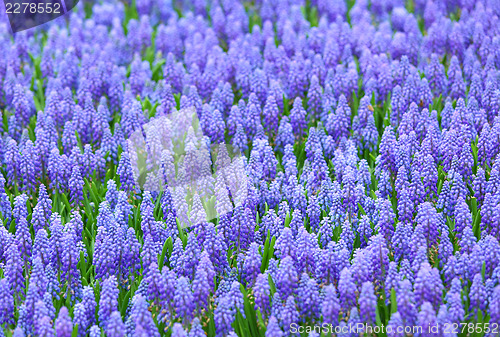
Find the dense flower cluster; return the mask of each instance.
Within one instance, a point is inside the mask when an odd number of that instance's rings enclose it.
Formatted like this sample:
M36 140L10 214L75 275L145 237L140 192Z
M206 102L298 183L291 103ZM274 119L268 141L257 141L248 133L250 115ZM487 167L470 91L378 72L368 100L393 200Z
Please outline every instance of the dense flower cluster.
M387 336L402 337L395 326L422 326L426 337L429 325L466 322L500 324L500 2L496 0L292 0L274 1L136 0L131 4L113 0L97 3L80 2L72 13L44 26L10 35L5 14L0 25L0 103L3 119L0 153L0 336L23 336L245 336L278 337L292 335L291 326L325 323L342 327L358 323L394 327ZM127 139L147 123L185 108L194 108L207 147L226 144L244 153L248 192L242 203L233 208L231 190L215 183L212 201L220 215L204 222L205 206L198 195L193 196L193 207L187 207L168 191L142 191L134 175ZM162 175L175 174L176 166L162 156ZM180 214L189 214L197 223L182 229ZM216 158L206 167L218 167L224 159ZM200 174L185 170L180 177Z

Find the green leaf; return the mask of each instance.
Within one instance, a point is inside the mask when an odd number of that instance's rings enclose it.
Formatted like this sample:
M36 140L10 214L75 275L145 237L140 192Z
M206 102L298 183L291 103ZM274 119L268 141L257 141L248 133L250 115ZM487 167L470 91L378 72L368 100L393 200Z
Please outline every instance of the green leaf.
M481 218L481 210L477 210L477 213L474 219L473 224L473 232L476 237L476 238L480 239L481 235L481 230L480 226Z
M249 329L250 327L251 336L256 336L261 335L261 337L264 337L263 332L259 331L257 326L256 315L254 307L250 302L248 294L242 284L240 284L240 291L242 292L244 301L244 308L246 319L248 323Z
M65 193L64 193L60 195L64 204L65 207L67 208L68 212L73 208L71 207L68 199ZM61 209L61 213L62 215L62 211Z
M73 328L72 335L70 336L74 337L78 337L78 324L76 323Z
M366 215L366 213L363 208L361 204L359 202L358 205L359 209L361 213L361 214Z
M271 275L269 273L268 276L268 281L270 286L271 296L273 296L276 291L276 288L273 280L272 279Z
M87 268L87 264L85 260L85 257L83 251L80 251L80 258L78 264L78 265L81 275L86 275Z
M166 61L163 59L162 59L155 64L152 69L152 76L154 80L158 81L163 75L162 71L162 67L165 63Z
M178 230L179 237L182 241L184 246L184 248L187 242L187 236L182 228L178 219L179 218L176 218L176 222Z
M393 289L392 287L390 296L391 310L391 314L393 314L397 312L397 302L396 293L394 287Z
M470 207L472 212L473 218L475 218L477 214L478 209L477 206L477 199L475 197L471 197L470 202Z
M84 178L85 184L85 185L90 193L92 201L93 201L96 206L100 204L101 200L101 198L97 197L100 195L96 185L93 181L92 185L87 178Z
M266 326L264 321L262 317L262 314L258 308L256 312L257 314L257 315L259 331L261 331L261 336L265 336Z
M261 273L264 273L266 269L266 262L269 250L269 240L270 232L268 229L268 234L265 241L264 245L264 249L262 259L261 269Z
M380 317L379 306L377 306L376 309L376 322L378 326L381 326L382 324L381 318Z
M176 107L178 111L180 108L180 94L174 94L174 98L176 103Z
M170 237L165 241L160 257L159 255L158 264L159 268L161 271L164 265L164 260L166 255L169 250L169 247L172 247L172 238Z
M84 193L84 198L83 203L85 211L85 215L86 215L88 219L88 223L92 224L94 223L94 219L93 212L92 208L88 200L87 195L88 194Z
M287 213L286 217L285 218L285 222L284 226L287 227L289 227L291 221L291 217L290 213Z
M129 290L125 295L123 299L120 303L120 312L122 316L125 316L129 301L130 301L131 295L132 290Z
M68 308L72 307L71 306L71 293L68 288L68 291L66 293L66 297L65 306Z
M472 142L471 146L473 155L474 163L473 169L473 173L475 174L477 173L478 159L478 146L477 148L476 142Z
M16 230L16 227L15 220L12 220L9 227L9 231L10 233L15 234Z
M269 251L268 260L266 264L266 270L267 268L269 263L269 259L271 259L274 255L275 247L276 237L273 236L271 241Z

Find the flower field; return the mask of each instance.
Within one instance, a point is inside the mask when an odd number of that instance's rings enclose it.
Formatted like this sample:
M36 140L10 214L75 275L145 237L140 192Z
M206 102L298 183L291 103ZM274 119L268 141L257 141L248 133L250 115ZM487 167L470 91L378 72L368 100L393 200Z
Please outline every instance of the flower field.
M12 34L5 12L0 18L0 104L3 128L0 143L0 336L115 337L133 336L212 337L359 336L409 337L500 336L500 1L496 0L149 0L89 2L82 0L70 13L42 26Z

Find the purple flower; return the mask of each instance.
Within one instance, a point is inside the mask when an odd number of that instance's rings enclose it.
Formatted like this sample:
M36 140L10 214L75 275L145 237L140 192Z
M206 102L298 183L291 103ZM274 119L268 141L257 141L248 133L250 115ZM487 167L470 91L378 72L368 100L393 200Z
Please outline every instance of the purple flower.
M457 324L463 321L465 314L460 294L455 292L451 293L451 289L448 301L449 309L448 307L449 318L450 322L457 323Z
M56 319L55 326L56 335L58 336L65 337L70 337L72 336L73 328L73 324L69 315L66 307L62 307L59 312L58 318Z
M205 332L204 332L200 323L199 318L195 317L191 323L191 328L189 332L188 337L203 337L205 336Z
M348 136L350 122L350 118L351 112L344 95L341 95L336 109L334 113L329 113L325 126L329 134L337 141L339 141L343 138Z
M471 311L473 307L474 310L481 309L482 311L486 310L487 306L487 295L483 280L482 275L478 273L478 274L474 275L469 297L470 297Z
M52 213L51 211L52 205L52 201L49 197L47 193L45 185L41 183L39 190L38 200L36 205L33 210L32 224L36 234L38 230L49 225L49 221Z
M231 145L236 149L237 149L242 152L246 151L248 147L248 137L244 130L244 129L243 125L239 122L237 122L236 127L235 135L233 137ZM289 131L291 130L286 130Z
M194 299L196 306L197 310L200 311L207 306L208 302L208 297L210 294L210 285L209 287L207 272L203 269L198 267L196 271L192 286Z
M427 262L421 263L421 265L416 277L415 282L415 291L416 301L419 306L424 302L430 302L434 307L438 307L441 301L443 287L439 272L436 268L431 268Z
M426 72L426 77L429 78L429 84L435 96L439 96L441 94L445 96L447 85L447 81L444 70L444 66L439 61L438 55L432 53L430 63L427 67Z
M396 290L396 295L398 311L400 313L401 317L406 325L413 325L417 320L417 311L414 298L414 294L412 290L412 285L408 279L404 279L400 281L399 286Z
M386 334L390 337L403 337L405 332L401 332L401 328L400 329L398 333L398 327L403 327L404 327L403 322L403 321L399 312L396 312L391 315L391 317L387 326L388 333Z
M332 283L324 288L323 292L323 298L321 306L321 311L323 322L331 324L335 326L338 324L340 308L339 299L338 299L336 290Z
M318 201L314 195L314 194L309 197L308 203L307 212L306 212L309 218L309 222L312 229L315 232L319 229L321 212L320 207Z
M297 310L295 301L293 296L291 294L287 299L285 305L281 310L280 314L280 318L281 326L286 329L286 328L291 326L294 322L296 325L299 321L299 314Z
M116 164L117 162L117 147L118 145L109 128L109 126L105 125L103 131L103 133L100 145L100 149L103 155L106 156L106 162L112 162Z
M395 215L392 208L390 201L386 199L377 199L377 208L379 212L379 216L378 221L376 224L376 229L378 228L380 233L387 239L392 237L394 233L394 221Z
M128 198L127 194L123 191L118 191L118 198L114 213L116 219L119 224L123 226L124 225L128 223L129 217L129 216L132 212L132 207L128 202Z
M115 238L112 230L107 228L103 226L100 226L97 231L97 234L95 239L94 254L94 262L96 270L96 278L104 278L109 276L115 274L118 266L118 261L119 252L116 246Z
M16 233L15 238L19 249L25 264L25 266L27 269L29 265L29 261L31 257L32 249L32 243L31 236L26 218L22 217L17 221L16 228Z
M277 280L275 281L277 290L281 295L282 298L286 298L295 292L298 282L298 277L297 272L292 259L290 256L286 256L286 257L282 259L279 267L277 276Z
M156 304L160 303L166 300L165 287L164 281L156 263L157 262L152 262L149 266L149 270L145 279L144 279L147 284L148 295L148 299L156 302Z
M120 183L122 188L129 192L131 191L135 191L135 183L131 165L127 150L121 153L121 155L117 170L117 174L119 175L120 179Z
M14 324L14 299L8 283L8 279L3 277L0 281L0 320L1 324L6 323L6 325Z
M391 295L391 293L392 289L396 290L398 286L399 281L401 277L398 272L397 268L397 264L393 261L392 260L389 264L389 268L387 274L387 276L385 282L385 288L386 300L388 303Z
M260 309L263 314L265 314L269 311L270 307L270 288L268 280L268 274L267 273L263 274L259 274L256 279L255 284L253 287L253 294L255 299L256 309Z
M316 278L327 284L334 281L334 280L338 280L338 269L342 264L342 260L339 255L338 257L333 247L333 242L330 242L328 246L324 249L318 250L318 256L316 268L315 273Z
M460 251L462 253L471 253L477 240L472 231L472 227L470 226L467 227L466 226L459 241Z
M266 101L263 111L263 117L266 128L266 130L272 133L278 128L279 110L274 95L268 95Z
M24 293L25 283L25 279L23 274L23 270L22 261L21 255L17 245L12 242L7 249L6 260L6 264L4 273L11 292L15 294L15 296L19 296L20 293Z
M77 303L74 307L73 314L73 321L76 326L77 323L78 327L78 336L85 336L88 325L88 321L86 315L84 304L80 302L81 303Z
M182 274L190 279L193 279L196 267L199 261L200 253L201 255L200 249L195 235L192 231L188 235L187 243L181 258L182 268Z
M295 241L293 235L292 229L285 227L278 238L274 247L276 256L281 259L287 256L295 257Z
M160 104L157 109L158 114L170 114L172 110L175 106L175 102L174 97L172 93L172 88L170 84L167 80L163 80L165 81L158 83L162 85L161 86L159 90L159 102Z
M237 281L236 280L231 282L231 285L229 291L225 294L228 296L232 299L232 306L239 311L243 317L244 318L245 318L243 293L242 295L240 288L241 284Z
M432 306L430 302L424 302L418 315L418 325L422 327L422 332L423 330L422 336L433 336L433 333L431 331L431 327L433 327L437 325L437 319L435 311Z
M174 323L173 327L172 328L172 332L171 336L176 337L187 337L186 331L185 331L180 323Z
M278 324L278 322L275 316L271 316L268 322L266 330L265 337L281 337L284 335L283 332Z
M110 179L107 182L107 189L105 197L106 200L109 204L112 210L114 211L116 206L118 202L118 193L116 184L114 180Z
M140 255L141 255L142 264L143 270L144 270L146 275L149 270L150 265L157 262L157 256L160 252L160 248L158 244L157 243L153 241L152 237L148 234L145 238L144 241L143 248Z
M25 333L23 331L21 326L19 325L18 325L13 332L13 337L24 337L25 335ZM50 324L49 319L46 319L46 322L44 324L45 326L49 326ZM53 329L52 332L53 334ZM50 334L49 335L50 337Z
M43 316L38 320L37 325L38 325L37 334L39 336L44 336L48 337L51 336L55 336L54 329L52 325L51 319L47 316ZM59 333L57 333L57 336L68 336L67 334ZM56 329L57 331L57 326Z
M238 206L234 208L233 213L231 219L231 229L228 233L229 239L231 243L231 246L235 247L239 250L244 250L249 249L250 244L254 241L255 220L254 216L251 212L250 208ZM226 217L229 217L230 213L227 213Z
M286 145L292 145L293 147L294 141L294 137L292 125L290 124L288 116L283 116L281 119L279 126L276 140L277 148L280 149L284 149Z
M75 297L79 298L81 295L81 278L80 271L77 267L78 262L80 258L80 249L77 242L78 241L74 232L69 231L64 234L62 241L63 241L63 248L61 260L61 281L66 282L68 289Z
M0 213L2 214L3 218L7 220L9 224L12 218L12 208L9 197L8 196L5 191L5 179L2 174L1 176L0 174Z
M454 231L456 234L457 238L461 238L466 227L472 227L472 216L469 210L468 206L463 198L459 198L456 205L455 210L455 226Z
M437 228L438 220L438 216L436 210L429 201L418 205L417 224L422 225L427 241L427 246L430 247L437 243L438 231L438 226Z
M375 323L375 316L377 304L377 299L374 292L374 288L372 283L368 281L363 283L358 301L360 308L360 315L363 322L370 322Z
M27 206L26 204L28 200L28 196L24 193L15 197L14 202L13 215L16 222L16 226L20 221L22 219L26 219L28 215L28 211Z
M319 315L320 296L318 286L316 282L312 277L311 279L307 273L303 273L301 278L297 292L298 307L301 317L305 320L315 320Z
M100 324L106 329L109 320L112 312L116 310L118 306L118 297L119 291L117 281L115 276L111 276L103 281L102 289L100 294L99 307L98 315Z
M252 285L255 281L256 278L260 272L262 261L259 251L259 247L254 241L250 246L245 257L245 261L243 267L243 277L246 281L248 285Z
M141 228L143 232L144 237L150 236L155 241L157 241L159 233L157 232L157 228L153 212L154 212L154 206L151 198L151 194L149 192L145 192L144 197L141 204L141 217L142 219L141 224Z
M140 245L135 234L134 228L130 227L127 231L126 236L124 234L124 242L122 248L121 270L125 278L137 273L141 266L140 251Z
M79 205L83 200L83 180L79 168L76 164L72 169L71 177L69 181L70 200L71 204L75 207Z
M349 268L345 268L340 272L340 276L338 288L340 299L341 306L343 310L347 310L355 305L356 299L356 294L357 290L350 271Z
M39 160L39 156L34 152L35 148L31 140L28 140L21 148L19 172L22 177L22 182L21 191L23 191L32 194L35 190L36 180L38 177L39 167L40 165Z
M208 283L209 286L212 291L215 285L214 280L215 275L216 275L214 267L207 252L207 251L204 250L201 254L200 256L200 260L198 264L197 269L202 269L206 272Z
M106 329L106 335L112 337L125 337L126 335L126 330L125 325L122 320L120 313L118 311L114 311L110 315Z
M311 78L309 88L307 95L308 107L309 116L313 116L318 117L321 115L321 109L322 89L319 83L319 78L314 74Z
M175 288L174 303L177 314L185 321L190 321L192 317L195 308L194 306L195 304L191 287L188 281L185 277L180 277L177 281L176 287Z
M395 172L395 158L396 140L392 126L387 126L384 131L380 144L379 150L380 154L380 165L385 168L391 171L391 172Z
M223 296L220 300L215 310L214 314L214 318L216 330L217 335L226 335L232 328L232 324L234 320L236 312L235 311L231 304L231 299L227 296Z
M30 277L30 283L35 284L38 286L39 290L39 296L43 296L47 289L48 280L43 266L39 257L37 257L34 261L32 271Z
M353 277L354 281L357 286L361 286L363 282L367 281L372 279L373 273L373 269L371 265L370 253L369 249L362 249L354 251L354 254L351 265L351 270Z
M92 337L100 337L101 335L101 330L98 326L94 325L90 328L89 332L89 336Z
M494 290L493 291L492 299L493 301L491 302L489 307L491 320L493 322L499 322L500 320L500 286L496 286Z
M137 335L137 332L142 330L147 335L156 337L160 335L151 314L148 309L148 304L144 297L140 294L136 294L132 300L132 306L130 315L128 319L131 323L127 323L127 326L131 326L133 330Z
M315 256L318 249L318 241L316 235L308 233L306 229L303 226L299 231L296 240L297 252L296 256L297 262L297 267L298 272L312 272L316 269L315 260Z

